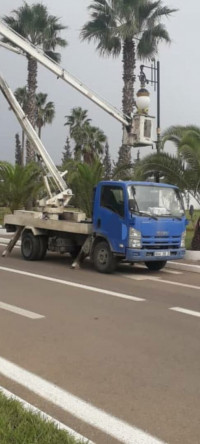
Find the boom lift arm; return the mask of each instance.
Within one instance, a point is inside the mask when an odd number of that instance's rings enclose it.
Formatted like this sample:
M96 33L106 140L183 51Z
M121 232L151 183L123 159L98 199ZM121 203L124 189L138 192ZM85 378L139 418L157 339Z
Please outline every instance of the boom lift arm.
M152 119L153 118L145 114L137 114L133 116L128 116L102 99L95 93L81 82L47 56L43 51L37 48L13 30L2 21L0 19L0 34L2 34L4 38L8 40L14 45L13 48L16 52L21 50L23 53L27 53L52 72L59 78L60 78L73 87L119 121L123 126L123 145L131 146L152 145L153 130ZM20 47L20 50L16 49Z
M30 142L34 147L36 151L41 157L52 177L54 182L60 193L56 196L49 199L46 203L47 205L51 204L56 203L55 198L61 201L66 205L72 196L71 190L69 189L61 174L56 167L37 134L25 114L8 85L0 74L0 88L3 94L7 100L10 106L14 112L21 126L25 132Z
M0 34L1 34L15 45L20 48L26 53L30 55L40 63L55 74L59 78L60 78L73 87L77 90L111 115L120 122L126 127L129 127L131 124L131 119L120 111L96 95L93 91L88 88L81 82L60 66L50 58L41 50L37 48L25 39L20 35L14 31L2 21L0 19Z

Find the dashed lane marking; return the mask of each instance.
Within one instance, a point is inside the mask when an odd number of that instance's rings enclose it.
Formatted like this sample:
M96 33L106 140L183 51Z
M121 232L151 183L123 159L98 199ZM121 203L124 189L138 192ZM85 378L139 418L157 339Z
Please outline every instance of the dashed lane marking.
M0 301L0 309L6 310L14 313L34 320L44 318L45 316L29 311L16 306L5 303Z
M146 276L138 276L127 274L123 274L122 276L129 279L141 281L149 280L154 281L159 283L163 283L171 285L179 286L184 288L188 288L200 291L200 286L196 286L191 284L187 284L171 281L162 279L158 277Z
M195 311L187 309L186 309L179 307L173 307L169 308L170 310L178 312L189 315L197 317L200 317L200 312Z
M4 267L0 267L0 271L18 274L21 275L51 282L58 284L70 286L76 288L80 288L84 290L85 290L102 294L104 294L118 298L125 299L135 302L142 302L146 300L146 299L121 293L116 292L85 285L59 279L55 278L52 278L48 276L36 274L15 269Z
M96 428L108 435L116 439L122 443L129 444L163 444L163 442L144 431L123 421L116 417L109 414L102 410L53 384L26 370L0 357L0 373L6 377L25 387L41 397L68 412L75 417Z
M183 272L181 271L169 270L168 270L165 268L161 270L160 273L172 274L176 275L183 274ZM147 267L144 265L137 263L135 263L135 269L139 268L146 269L147 271Z

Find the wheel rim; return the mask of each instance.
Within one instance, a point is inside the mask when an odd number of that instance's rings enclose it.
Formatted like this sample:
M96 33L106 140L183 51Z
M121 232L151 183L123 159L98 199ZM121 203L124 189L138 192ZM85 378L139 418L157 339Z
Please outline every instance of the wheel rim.
M108 252L107 250L102 248L99 252L98 255L98 260L101 265L106 265L108 261Z

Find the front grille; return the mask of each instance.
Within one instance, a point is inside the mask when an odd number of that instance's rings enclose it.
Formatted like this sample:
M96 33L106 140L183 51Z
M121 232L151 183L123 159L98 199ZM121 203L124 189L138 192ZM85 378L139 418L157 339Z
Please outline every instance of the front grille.
M161 237L159 236L143 236L142 240L142 244L143 248L148 249L176 249L180 247L180 244L181 240L180 236L170 236L172 237L166 236Z

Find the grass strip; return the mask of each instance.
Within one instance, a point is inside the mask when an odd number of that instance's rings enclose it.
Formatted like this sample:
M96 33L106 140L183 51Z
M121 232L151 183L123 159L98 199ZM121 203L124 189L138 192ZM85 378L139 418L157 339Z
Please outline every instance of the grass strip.
M38 414L32 413L31 411L24 409L21 403L12 399L8 399L0 390L0 443L3 444L82 444L84 441L78 441L63 430L59 430L57 426L49 421L44 419Z

